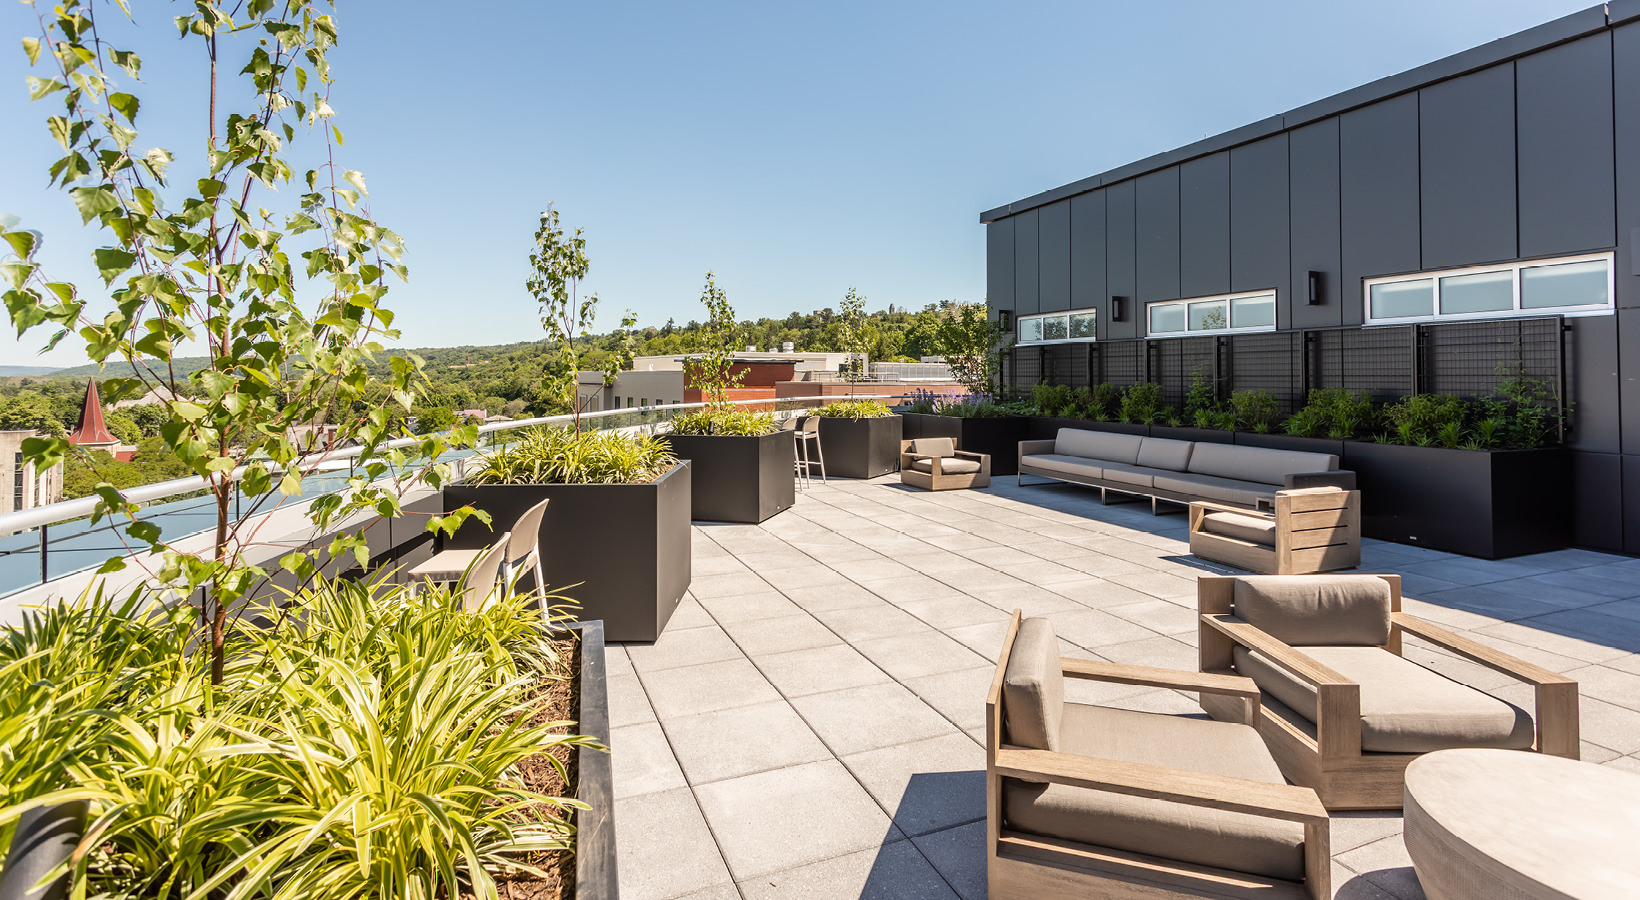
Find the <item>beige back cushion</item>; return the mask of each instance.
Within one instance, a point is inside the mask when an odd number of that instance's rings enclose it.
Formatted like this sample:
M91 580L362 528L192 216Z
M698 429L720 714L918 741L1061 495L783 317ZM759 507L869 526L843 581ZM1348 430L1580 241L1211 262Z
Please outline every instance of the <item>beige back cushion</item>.
M947 437L917 439L911 442L910 451L915 454L943 457L953 456L957 448L955 438Z
M1143 438L1137 461L1137 465L1176 471L1186 471L1192 454L1193 442L1155 438Z
M1016 635L1004 675L1003 692L1007 738L1010 743L1034 749L1060 750L1060 732L1064 706L1064 689L1058 642L1049 620L1041 617L1023 620Z
M1279 640L1293 646L1381 646L1388 642L1390 631L1390 588L1387 581L1373 575L1311 575L1303 576L1247 576L1236 580L1234 591L1234 613Z
M1336 455L1291 451L1213 443L1198 443L1189 457L1188 472L1238 480L1284 486L1287 474L1323 472L1337 470L1339 462Z
M1127 464L1136 464L1141 445L1145 439L1140 436L1066 428L1061 428L1057 435L1054 452L1059 455L1077 456Z

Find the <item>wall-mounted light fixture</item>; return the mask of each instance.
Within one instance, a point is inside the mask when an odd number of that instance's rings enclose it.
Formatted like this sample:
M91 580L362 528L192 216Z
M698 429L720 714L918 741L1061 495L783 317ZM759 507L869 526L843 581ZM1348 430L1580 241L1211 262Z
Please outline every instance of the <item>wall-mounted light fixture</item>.
M1307 272L1307 287L1306 304L1312 306L1322 305L1324 301L1324 276L1322 272L1311 270Z
M1010 332L1013 328L1013 311L1010 309L997 309L997 320L1000 330L1004 332Z
M1121 296L1111 296L1111 315L1112 321L1126 321L1126 298Z

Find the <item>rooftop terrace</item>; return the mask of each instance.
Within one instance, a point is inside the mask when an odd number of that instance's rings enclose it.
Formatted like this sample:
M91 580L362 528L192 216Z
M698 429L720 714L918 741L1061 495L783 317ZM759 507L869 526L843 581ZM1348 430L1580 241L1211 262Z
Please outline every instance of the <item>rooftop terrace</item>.
M1195 671L1195 575L1236 571L1188 555L1183 515L1150 516L1148 504L1101 505L1093 492L1062 484L1020 487L1006 478L981 491L915 492L886 479L816 483L791 510L760 525L696 525L692 589L659 642L610 648L610 694L622 897L626 900L794 898L981 898L985 896L983 703L1010 610L1050 618L1068 656ZM1577 550L1493 562L1368 540L1359 572L1402 574L1407 610L1580 682L1584 760L1640 772L1640 560ZM1335 813L1331 822L1335 896L1363 900L1422 898L1402 842L1400 813ZM1072 683L1066 699L1200 716L1194 697L1166 690ZM1407 656L1517 703L1530 704L1528 688L1408 640Z

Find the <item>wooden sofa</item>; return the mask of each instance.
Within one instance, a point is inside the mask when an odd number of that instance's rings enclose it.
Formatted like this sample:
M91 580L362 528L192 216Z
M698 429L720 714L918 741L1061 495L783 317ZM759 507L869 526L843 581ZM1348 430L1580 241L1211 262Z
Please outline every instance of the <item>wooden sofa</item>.
M1249 679L1062 658L1048 619L1023 620L1016 610L1008 626L986 703L988 896L993 900L1079 900L1089 897L1141 900L1168 898L1251 898L1331 900L1329 818L1312 790L1287 785L1254 726L1260 715L1258 690ZM1215 696L1241 711L1237 724L1063 702L1065 678L1168 688Z
M1263 709L1258 728L1288 780L1314 789L1328 809L1397 809L1402 806L1404 771L1410 762L1427 752L1464 747L1530 750L1576 759L1580 753L1577 682L1401 612L1399 575L1309 575L1305 576L1200 576L1198 582L1200 668L1203 673L1246 675L1260 687ZM1406 633L1535 687L1535 715L1403 658L1402 645ZM1241 704L1203 693L1200 705L1217 720L1240 721Z
M901 480L903 484L932 491L987 487L990 481L991 469L991 455L958 450L955 438L939 437L902 441L900 457Z
M1271 449L1209 442L1194 442L1062 427L1055 439L1021 441L1019 447L1019 476L1031 475L1099 488L1104 501L1108 492L1149 497L1156 513L1158 500L1186 505L1196 501L1209 501L1247 509L1272 508L1277 490L1326 486L1355 490L1355 473L1341 469L1336 455Z
M1263 574L1309 574L1357 567L1360 561L1360 493L1330 486L1277 491L1272 511L1254 511L1206 501L1190 503L1189 544L1192 555Z

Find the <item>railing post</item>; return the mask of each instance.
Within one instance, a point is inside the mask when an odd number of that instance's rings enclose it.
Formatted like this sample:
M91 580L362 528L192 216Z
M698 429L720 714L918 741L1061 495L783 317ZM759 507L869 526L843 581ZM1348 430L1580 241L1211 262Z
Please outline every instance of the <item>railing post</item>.
M41 583L44 584L49 581L48 572L48 526L43 524L39 527L40 541L40 569Z

